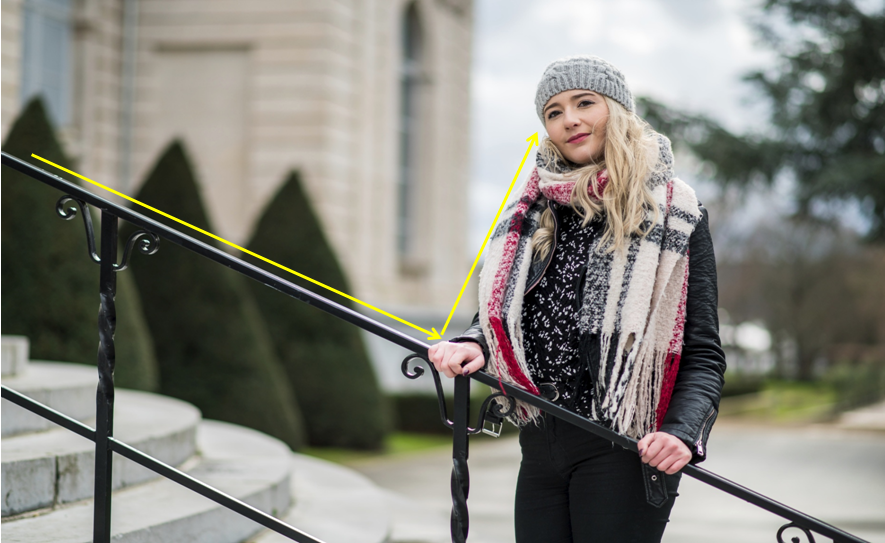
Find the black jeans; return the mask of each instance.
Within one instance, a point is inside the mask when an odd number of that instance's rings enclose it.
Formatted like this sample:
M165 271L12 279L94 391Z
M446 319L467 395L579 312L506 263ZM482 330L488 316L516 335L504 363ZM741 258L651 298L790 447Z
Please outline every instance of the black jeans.
M517 484L515 510L516 543L660 543L676 496L681 473L670 475L658 472L664 479L669 497L660 508L647 503L641 460L636 454L568 423L546 414L539 426L529 424L521 430L519 438L523 456Z

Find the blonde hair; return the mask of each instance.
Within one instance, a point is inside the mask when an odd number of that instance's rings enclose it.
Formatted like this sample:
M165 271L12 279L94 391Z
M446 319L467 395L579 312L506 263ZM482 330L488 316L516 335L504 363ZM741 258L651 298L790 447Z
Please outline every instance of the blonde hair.
M570 200L570 206L582 217L584 227L601 213L605 216L605 227L599 247L606 247L606 252L621 250L627 246L628 238L633 235L646 236L649 231L643 228L648 208L653 210L655 222L658 217L658 208L646 183L647 178L657 171L659 153L658 142L651 127L635 113L629 112L620 104L607 96L603 97L610 111L605 128L604 156L601 161L588 164L573 171L577 178ZM555 224L552 212L549 207L541 215L539 228L534 234L532 240L534 253L540 258L545 259L551 249ZM543 138L538 153L552 161L554 157L563 163L568 163L550 138ZM603 194L597 194L598 187L593 183L594 199L588 193L588 186L602 169L607 169L608 181Z

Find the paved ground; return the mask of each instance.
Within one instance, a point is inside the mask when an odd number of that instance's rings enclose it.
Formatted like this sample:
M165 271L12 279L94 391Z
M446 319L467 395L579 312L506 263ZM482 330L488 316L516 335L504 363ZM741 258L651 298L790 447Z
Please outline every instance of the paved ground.
M885 543L885 432L848 430L829 425L783 428L719 421L715 426L709 443L710 458L702 467L834 525L873 543ZM448 542L449 482L450 464L446 450L363 463L354 467L391 492L390 498L397 512L397 522L393 536L395 542ZM708 543L769 543L775 541L777 530L784 522L778 517L688 477L684 477L664 541L671 543ZM515 428L509 427L509 436L494 440L485 436L472 440L470 460L471 490L469 501L471 526L469 541L473 543L508 543L513 541L512 504L519 459ZM788 531L786 536L799 535Z

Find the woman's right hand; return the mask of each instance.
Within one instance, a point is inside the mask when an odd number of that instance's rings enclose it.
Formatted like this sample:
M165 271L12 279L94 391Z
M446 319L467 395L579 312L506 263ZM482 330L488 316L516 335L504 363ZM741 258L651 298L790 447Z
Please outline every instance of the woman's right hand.
M441 342L430 347L428 351L428 358L438 371L451 378L460 375L465 376L481 369L485 363L482 349L479 344L471 341L459 342L461 343Z

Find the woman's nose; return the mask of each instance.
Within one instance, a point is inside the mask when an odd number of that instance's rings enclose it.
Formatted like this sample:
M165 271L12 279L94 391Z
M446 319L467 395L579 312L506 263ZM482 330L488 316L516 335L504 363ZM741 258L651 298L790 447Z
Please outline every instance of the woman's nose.
M564 122L566 126L571 127L577 126L580 122L578 116L573 112L566 110L563 114Z

